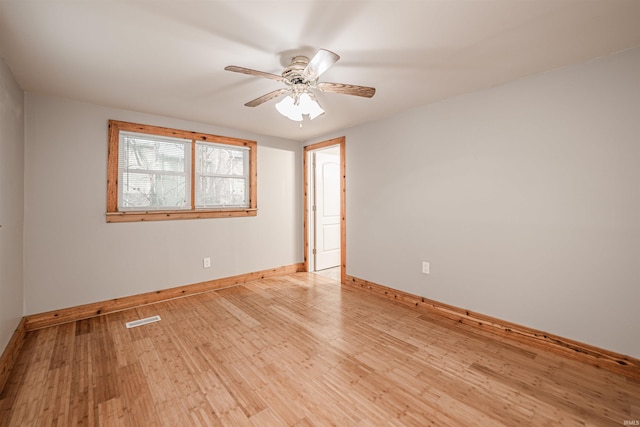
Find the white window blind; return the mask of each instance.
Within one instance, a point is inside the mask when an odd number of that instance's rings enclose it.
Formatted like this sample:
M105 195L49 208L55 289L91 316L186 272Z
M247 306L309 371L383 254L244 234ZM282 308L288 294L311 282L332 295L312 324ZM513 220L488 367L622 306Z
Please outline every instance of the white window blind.
M191 209L191 140L138 133L121 131L119 137L119 144L118 209L122 211L159 210L172 210Z
M195 208L249 207L249 148L204 142L196 142L195 178Z

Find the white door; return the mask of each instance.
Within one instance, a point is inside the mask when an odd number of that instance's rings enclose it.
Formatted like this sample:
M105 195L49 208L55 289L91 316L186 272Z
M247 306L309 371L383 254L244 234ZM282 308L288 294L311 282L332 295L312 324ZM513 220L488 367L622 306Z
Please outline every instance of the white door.
M340 161L339 148L336 148L314 152L315 210L315 270L322 270L340 265Z

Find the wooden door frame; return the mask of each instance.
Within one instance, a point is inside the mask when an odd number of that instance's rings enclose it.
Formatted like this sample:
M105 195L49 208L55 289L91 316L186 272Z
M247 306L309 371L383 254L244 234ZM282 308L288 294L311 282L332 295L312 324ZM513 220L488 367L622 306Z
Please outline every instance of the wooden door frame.
M310 204L309 195L310 191L309 182L310 165L308 160L310 152L334 146L338 146L340 151L340 251L340 280L344 285L346 278L346 154L346 138L343 136L329 140L312 144L304 147L303 170L304 168L304 270L309 272L309 208Z

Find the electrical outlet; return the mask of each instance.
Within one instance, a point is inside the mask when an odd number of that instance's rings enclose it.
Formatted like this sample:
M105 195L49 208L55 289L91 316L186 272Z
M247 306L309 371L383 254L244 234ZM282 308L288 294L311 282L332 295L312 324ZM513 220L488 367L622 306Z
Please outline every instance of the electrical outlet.
M422 264L422 273L425 274L430 274L430 263L425 261L423 261Z
M209 257L205 257L204 259L203 257L203 268L210 268L211 266L211 259Z

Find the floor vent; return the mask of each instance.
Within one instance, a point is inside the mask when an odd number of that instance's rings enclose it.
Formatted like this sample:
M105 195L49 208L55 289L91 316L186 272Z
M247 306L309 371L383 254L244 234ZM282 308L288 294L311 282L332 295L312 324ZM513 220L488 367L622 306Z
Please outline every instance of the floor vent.
M136 327L150 323L156 322L161 320L160 316L156 315L157 316L154 316L138 320L125 323L127 328L132 328Z

